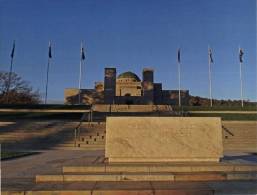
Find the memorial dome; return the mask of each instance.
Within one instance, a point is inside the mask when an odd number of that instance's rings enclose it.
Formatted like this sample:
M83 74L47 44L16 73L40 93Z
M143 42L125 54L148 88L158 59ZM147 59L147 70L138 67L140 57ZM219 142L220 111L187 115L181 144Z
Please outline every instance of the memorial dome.
M140 78L134 73L129 71L127 72L122 73L116 78L119 79L127 78L130 79L134 79L136 81L140 82Z

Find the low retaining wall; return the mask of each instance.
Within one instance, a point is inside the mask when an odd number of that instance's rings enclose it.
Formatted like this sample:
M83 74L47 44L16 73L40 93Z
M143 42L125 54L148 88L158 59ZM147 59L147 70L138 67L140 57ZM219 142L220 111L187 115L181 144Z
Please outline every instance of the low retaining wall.
M168 112L172 111L172 107L169 105L124 105L100 104L96 104L98 105L94 105L93 110L99 112L157 112L159 111L164 112Z

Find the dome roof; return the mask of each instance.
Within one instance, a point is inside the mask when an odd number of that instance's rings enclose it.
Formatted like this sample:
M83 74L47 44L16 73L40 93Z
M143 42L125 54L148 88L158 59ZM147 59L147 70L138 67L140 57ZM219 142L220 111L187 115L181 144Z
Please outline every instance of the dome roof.
M120 79L122 78L126 78L135 79L136 81L140 81L140 78L134 73L129 71L127 72L122 73L116 78Z

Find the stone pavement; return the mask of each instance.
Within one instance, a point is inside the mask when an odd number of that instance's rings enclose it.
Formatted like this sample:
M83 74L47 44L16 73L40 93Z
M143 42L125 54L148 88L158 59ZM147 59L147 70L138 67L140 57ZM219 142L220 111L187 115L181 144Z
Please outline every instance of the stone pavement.
M12 191L19 192L24 195L26 190L26 195L31 193L38 194L65 194L112 194L130 194L138 194L138 191L145 195L156 194L174 194L185 195L186 193L191 195L202 194L213 194L214 189L216 194L230 194L234 192L234 194L257 194L256 181L234 181L218 182L216 181L200 182L128 182L68 182L64 184L62 183L42 183L36 184L35 179L36 175L58 174L62 173L62 166L95 166L103 164L104 160L104 151L85 151L63 150L49 150L39 154L11 160L3 161L1 169L2 173L2 191L6 194L15 194L10 192ZM232 153L225 156L223 162L235 164L245 163L257 166L257 156L245 153L237 154ZM48 190L54 190L50 193Z
M72 165L77 164L79 165L94 164L102 162L104 153L103 151L86 151L60 150L48 150L41 153L11 160L2 161L1 165L2 179L2 190L11 189L18 189L23 188L30 189L34 184L35 176L38 174L53 174L61 172L64 165Z

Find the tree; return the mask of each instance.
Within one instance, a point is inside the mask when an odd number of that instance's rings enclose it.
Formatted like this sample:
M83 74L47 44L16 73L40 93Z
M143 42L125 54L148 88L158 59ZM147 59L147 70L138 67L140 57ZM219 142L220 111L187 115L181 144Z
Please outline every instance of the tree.
M15 73L12 73L10 79L10 86L9 83L9 74L8 72L0 71L0 103L3 104L36 104L40 103L40 96L38 91L34 91L27 81L25 81L19 76Z
M200 97L196 96L197 97L191 96L189 104L195 106L201 106L200 99Z

